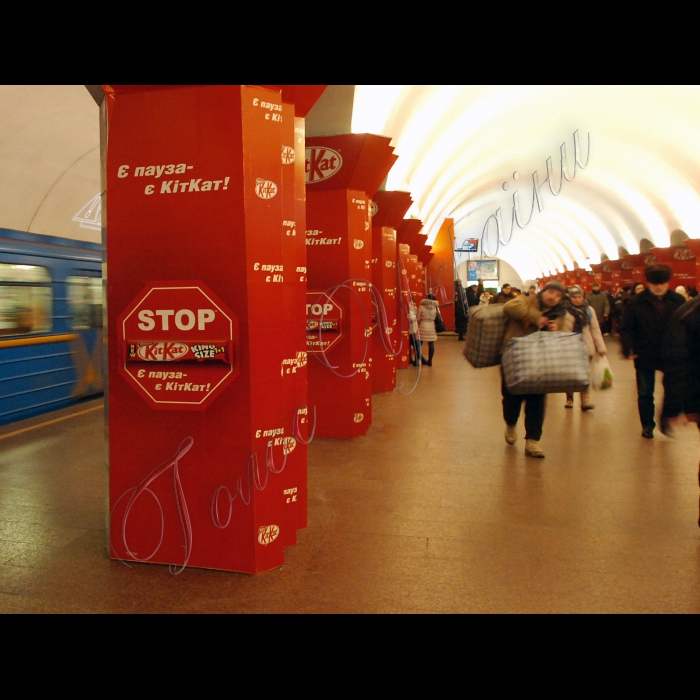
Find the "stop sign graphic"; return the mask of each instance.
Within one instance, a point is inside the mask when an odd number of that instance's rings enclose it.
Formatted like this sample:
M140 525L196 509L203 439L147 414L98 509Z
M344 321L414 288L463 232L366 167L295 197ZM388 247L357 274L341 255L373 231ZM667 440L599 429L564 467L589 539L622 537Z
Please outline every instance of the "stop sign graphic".
M234 369L234 332L237 328L237 319L201 281L150 282L118 318L118 328L121 357L120 371L144 399L155 408L183 410L199 410L205 408L238 373Z
M335 300L325 292L319 291L307 291L307 323L306 327L307 335L307 352L316 353L324 352L338 342L342 335L342 309Z

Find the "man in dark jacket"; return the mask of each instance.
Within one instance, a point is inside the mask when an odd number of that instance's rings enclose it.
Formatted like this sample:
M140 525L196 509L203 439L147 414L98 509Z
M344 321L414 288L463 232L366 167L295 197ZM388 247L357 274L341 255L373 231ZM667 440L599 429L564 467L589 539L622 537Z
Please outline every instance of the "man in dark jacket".
M592 291L586 295L585 300L595 311L601 330L607 327L607 322L610 312L610 305L607 293L601 292L601 285L597 282L592 283Z
M662 433L673 435L668 425L669 421L682 417L697 423L700 416L700 345L700 297L696 297L682 306L673 316L667 330L667 341L665 349L665 360L666 368L665 379L666 386L662 416Z
M635 364L639 414L642 426L642 437L652 440L655 426L654 390L656 370L666 372L665 352L667 345L666 331L675 311L685 303L685 298L668 288L672 273L671 267L663 265L655 265L647 268L645 274L649 287L634 297L624 306L620 329L623 356L627 359L632 358ZM664 375L664 391L666 391L666 379Z
M454 304L455 326L455 331L458 335L458 340L463 341L467 330L468 318L468 310L465 292L460 280L456 280L454 284Z
M484 291L483 281L479 279L477 284L473 284L467 288L466 292L466 296L468 308L474 307L478 307L480 303L480 298Z
M489 302L490 304L505 303L518 297L513 291L511 285L506 283L502 286L501 291L497 294L493 296Z
M661 432L670 437L674 437L674 427L690 422L695 422L700 427L700 348L700 297L696 297L685 304L674 314L667 331L665 394L661 423ZM698 475L700 484L700 464ZM700 516L697 523L700 527Z

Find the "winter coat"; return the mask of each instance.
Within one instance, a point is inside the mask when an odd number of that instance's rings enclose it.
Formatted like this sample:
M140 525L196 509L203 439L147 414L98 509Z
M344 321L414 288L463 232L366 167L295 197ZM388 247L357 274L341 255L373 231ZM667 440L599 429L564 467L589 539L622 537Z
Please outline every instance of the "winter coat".
M557 314L556 322L558 330L572 333L574 326L574 318L561 304L551 309L544 306L541 302L540 294L531 296L521 295L506 303L502 312L510 319L505 334L503 346L504 350L511 338L526 336L539 330L538 323L543 315L553 312Z
M439 304L438 300L426 299L421 299L418 310L418 322L420 341L427 342L435 341L437 337L435 326L435 320Z
M663 416L671 417L682 414L700 414L700 341L700 297L696 297L677 309L667 328L665 351L665 394Z
M470 286L466 290L466 295L468 307L477 306L480 304L480 298L484 291L483 284L480 282L476 290L473 290Z
M460 336L466 333L468 321L466 301L463 296L462 297L458 290L455 294L454 310L455 316L455 330Z
M587 348L589 358L593 358L596 354L606 354L607 350L596 314L590 305L584 303L583 307L577 307L584 310L587 316L589 323L581 328L582 335Z
M624 307L619 330L623 356L638 355L634 365L646 369L655 369L663 371L665 366L666 329L676 310L685 303L685 298L669 289L662 298L664 309L661 314L655 307L652 292L648 288L630 299Z
M605 320L604 315L610 313L610 305L607 293L602 291L597 293L592 291L585 295L585 300L594 310L598 319L599 325L603 324Z

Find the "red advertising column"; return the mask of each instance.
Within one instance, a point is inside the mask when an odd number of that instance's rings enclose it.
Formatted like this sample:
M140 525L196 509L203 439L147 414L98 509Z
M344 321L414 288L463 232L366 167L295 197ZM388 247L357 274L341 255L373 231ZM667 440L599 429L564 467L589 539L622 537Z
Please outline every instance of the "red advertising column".
M580 285L585 295L592 290L592 285L595 280L595 274L593 270L585 270L581 275L581 281Z
M296 530L306 524L305 452L299 442L309 435L297 408L306 400L303 378L298 381L304 340L290 334L294 324L303 325L304 311L291 271L294 266L287 235L302 191L285 170L290 164L290 133L280 92L253 86L104 86L106 96L103 110L106 152L103 164L108 206L103 207L107 278L108 378L107 397L111 558L169 565L174 574L187 566L256 573L283 565L285 547L296 542ZM296 301L278 311L294 288Z
M390 139L370 134L349 134L336 136L310 138L306 140L307 224L306 236L308 280L307 346L310 354L308 373L309 403L316 411L315 437L351 438L365 434L371 423L372 369L372 319L371 265L372 251L370 201L396 159L389 145Z
M695 255L696 273L695 284L691 285L697 289L697 287L700 282L700 239L687 239L685 242L686 247L688 247Z
M402 330L407 330L407 320L398 314L400 303L398 296L398 263L396 233L396 228L401 222L412 201L409 193L396 191L378 191L375 195L372 204L372 279L375 291L380 295L386 316L386 327L381 322L381 317L373 327L372 335L374 364L372 377L374 393L393 391L396 385L396 369L399 356L406 353L406 340L402 339ZM381 310L376 308L375 313Z
M409 345L410 341L408 311L411 295L408 272L407 263L410 256L410 246L399 242L398 247L398 257L397 261L399 276L399 308L398 313L402 323L402 351L397 359L397 369L406 369L409 365Z
M410 254L405 262L410 293L413 297L414 303L418 306L421 300L426 298L425 281L423 264L419 262L416 255Z
M670 288L675 290L676 286L688 286L695 287L697 282L696 273L696 259L695 254L690 248L685 245L671 246L667 248L653 248L651 252L660 263L667 265L672 269L673 273L670 283Z
M636 254L628 254L624 256L620 271L625 270L623 277L632 280L627 284L632 284L640 281L646 284L645 275L646 266L647 267L658 263L654 255L650 253L640 253ZM631 271L629 267L631 265Z
M623 261L617 260L606 260L598 264L590 264L594 273L594 277L591 283L598 282L604 290L610 289L615 294L621 283L621 277L620 272Z
M296 544L296 530L307 526L307 440L313 427L313 414L309 411L307 382L308 358L305 327L307 294L305 229L306 208L304 162L305 136L305 121L303 117L295 117L294 105L283 103L282 118L282 186L283 272L282 291L272 312L280 315L285 329L279 340L284 349L284 359L279 369L284 383L284 392L280 398L285 404L284 415L295 415L298 429L306 436L295 440L293 449L288 453L285 468L280 477L280 487L285 498L285 504L291 515L291 521L296 526L287 528L288 545Z
M428 284L440 305L440 312L447 329L454 330L455 326L454 307L454 239L452 228L454 220L450 218L445 218L430 249L432 256L427 255L423 259L419 254L419 259L425 263Z

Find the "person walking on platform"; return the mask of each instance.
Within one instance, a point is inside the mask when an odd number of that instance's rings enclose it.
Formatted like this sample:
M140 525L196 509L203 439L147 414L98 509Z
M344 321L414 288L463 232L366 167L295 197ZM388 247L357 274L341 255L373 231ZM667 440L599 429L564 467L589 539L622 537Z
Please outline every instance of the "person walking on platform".
M455 281L454 305L455 319L455 331L458 335L458 341L464 341L468 322L468 310L466 296L460 280Z
M414 302L413 296L411 296L409 302L407 315L409 324L409 358L410 364L416 366L419 352L420 352L420 342L418 338L418 323L417 308Z
M607 350L596 314L590 305L585 301L583 289L576 285L568 288L568 295L572 305L571 311L574 317L574 332L582 334L588 352L589 360L592 360L596 353L601 356L606 354ZM594 409L594 405L590 400L590 393L586 392L580 392L581 410L586 411ZM574 393L567 393L565 407L572 408L574 401Z
M675 437L675 428L690 422L695 422L700 430L700 363L698 359L700 355L700 297L696 296L677 310L672 318L667 331L667 341L665 351L665 393L661 423L661 432L671 438ZM697 478L700 484L700 464ZM700 500L698 525L700 526Z
M506 303L502 311L509 320L506 330L503 349L512 338L525 336L538 331L573 331L573 315L567 311L567 304L563 303L566 291L564 285L558 280L552 280L546 284L541 292L534 296L522 295ZM545 455L539 444L542 435L545 412L546 394L527 394L517 395L511 394L506 385L502 367L501 368L501 381L503 416L506 424L505 439L510 446L517 441L516 427L519 419L523 402L525 403L525 455L544 459Z
M428 366L432 366L432 362L435 350L435 342L437 339L437 334L435 326L435 321L438 311L439 303L433 294L428 294L426 298L421 300L418 309L418 324L421 352L421 357L422 363ZM423 357L422 348L423 342L428 342L429 356L427 360Z
M602 292L600 283L594 282L592 285L592 291L586 295L585 300L593 309L597 315L599 326L602 330L607 327L607 323L610 313L610 305L607 293Z
M479 279L477 284L473 284L467 288L466 293L467 304L469 309L476 307L480 305L481 297L484 293L483 282Z
M634 360L638 398L638 409L642 427L642 437L649 439L654 438L655 418L654 395L656 371L665 372L666 331L675 311L685 303L685 298L668 288L672 273L671 268L665 265L653 265L646 268L645 275L649 285L644 291L630 298L624 307L620 328L620 335L623 357Z
M505 303L514 299L517 298L518 295L514 293L511 285L506 283L502 287L500 292L492 297L489 302L490 304Z

